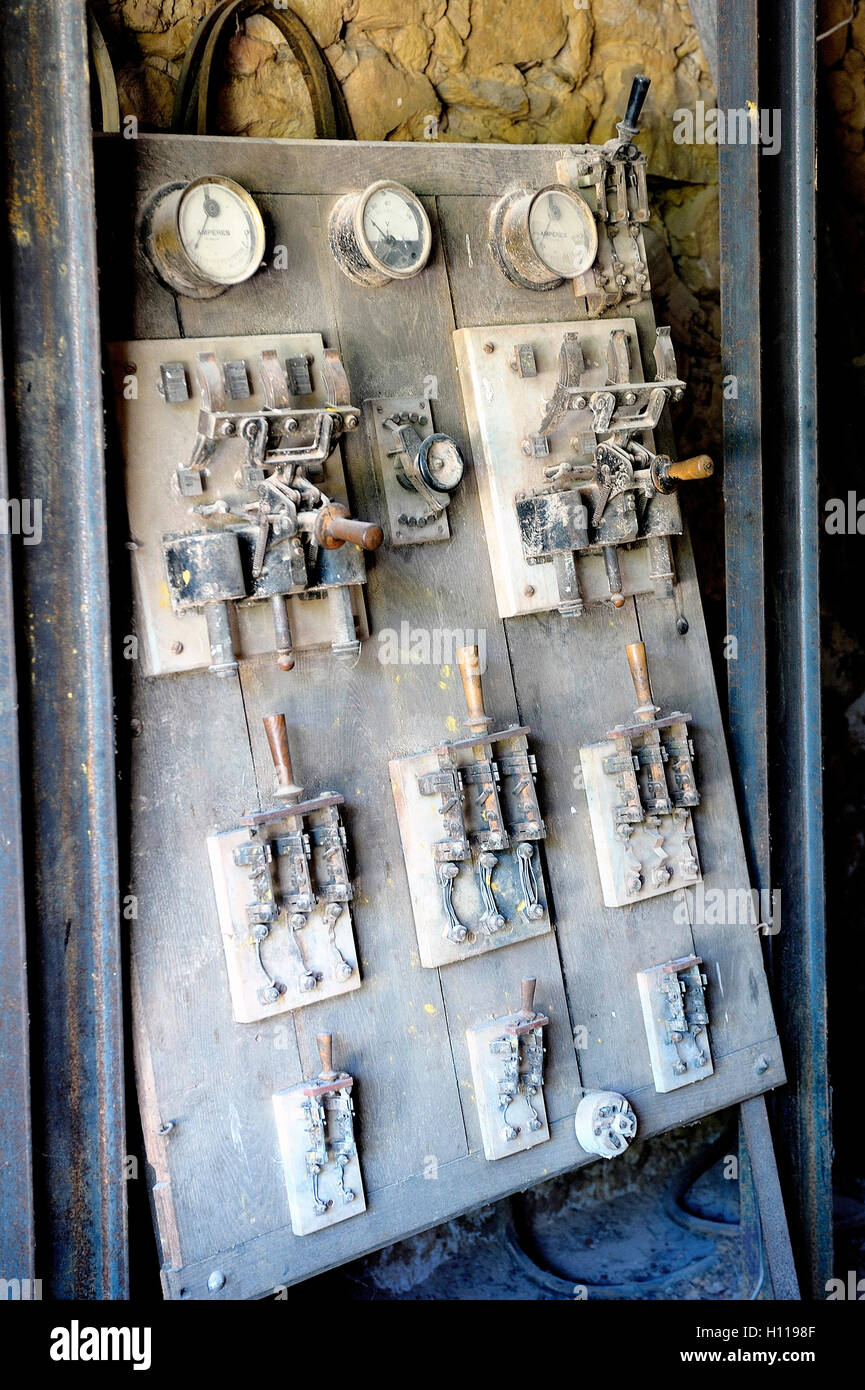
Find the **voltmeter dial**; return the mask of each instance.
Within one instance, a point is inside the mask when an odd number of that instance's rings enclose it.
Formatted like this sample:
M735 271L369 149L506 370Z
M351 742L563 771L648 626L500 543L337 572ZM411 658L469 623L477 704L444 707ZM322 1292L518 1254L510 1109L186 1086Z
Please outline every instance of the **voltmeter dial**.
M427 263L432 245L432 232L428 216L417 196L402 184L385 180L372 184L360 193L347 194L336 203L330 216L329 231L331 250L341 270L355 282L368 286L382 286L396 279L407 279L420 272Z
M493 209L490 230L490 247L501 271L512 284L532 290L550 290L588 271L596 259L598 248L597 226L591 208L577 192L563 185L551 185L536 191L519 190L505 196Z
M160 278L176 292L195 298L212 297L251 277L259 267L265 250L265 230L260 211L247 191L231 180L218 176L207 176L186 184L179 184L160 190L145 210L142 228L146 252Z

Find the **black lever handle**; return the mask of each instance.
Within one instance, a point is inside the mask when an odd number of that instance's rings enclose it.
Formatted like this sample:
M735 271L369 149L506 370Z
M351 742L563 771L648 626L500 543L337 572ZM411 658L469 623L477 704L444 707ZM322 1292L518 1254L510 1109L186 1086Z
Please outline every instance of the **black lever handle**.
M622 136L632 137L638 133L639 127L639 121L651 81L647 75L638 74L634 77L624 117L618 128L619 132Z

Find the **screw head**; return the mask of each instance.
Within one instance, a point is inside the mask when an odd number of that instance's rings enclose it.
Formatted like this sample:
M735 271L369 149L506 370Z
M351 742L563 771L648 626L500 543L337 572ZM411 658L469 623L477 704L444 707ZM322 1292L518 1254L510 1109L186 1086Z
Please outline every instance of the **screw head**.
M184 644L180 641L176 641L172 643L171 650L173 654L178 655L184 650Z
M224 1288L226 1281L226 1276L221 1270L214 1270L209 1276L207 1284L208 1290L212 1292L217 1292Z
M533 585L529 584L524 587L524 595L529 598L535 595L535 589Z
M491 342L485 342L483 345L483 351L488 354L492 354L495 350L495 345Z

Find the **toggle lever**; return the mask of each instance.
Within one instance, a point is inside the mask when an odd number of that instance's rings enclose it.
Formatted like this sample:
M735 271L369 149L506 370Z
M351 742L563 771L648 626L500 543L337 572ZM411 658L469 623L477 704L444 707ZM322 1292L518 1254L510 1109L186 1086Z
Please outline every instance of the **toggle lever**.
M337 1074L332 1065L332 1052L333 1036L330 1032L316 1035L316 1041L320 1062L319 1080L324 1081L335 1079Z
M347 542L352 543L367 551L375 551L382 545L383 533L381 527L376 524L351 518L347 507L340 503L330 502L319 511L316 517L313 533L315 541L324 548L330 550L338 548Z
M658 732L655 728L644 747L647 757L647 788L646 804L650 814L667 814L672 810L663 763L664 756ZM660 708L655 705L649 675L645 644L641 641L626 645L626 653L638 703L635 713L636 718L642 723L653 725Z
M649 676L645 644L641 641L626 645L626 653L638 703L635 715L643 722L652 722L659 708L655 705Z
M617 130L622 140L630 143L639 132L639 121L651 81L647 75L638 74L634 78L632 84L627 106L623 120L617 126Z
M520 991L521 997L521 1006L519 1011L520 1017L530 1018L534 1016L534 1000L536 985L536 977L524 977L521 981Z
M276 789L275 794L278 800L291 804L296 804L302 795L303 788L295 783L287 734L286 720L283 714L264 716L263 722L276 775Z
M667 456L661 455L654 456L651 463L651 479L656 491L667 494L673 492L679 482L702 480L712 476L714 472L713 460L707 455L703 454L675 462Z
M461 646L456 653L468 711L467 725L471 733L485 734L491 722L484 709L478 646Z

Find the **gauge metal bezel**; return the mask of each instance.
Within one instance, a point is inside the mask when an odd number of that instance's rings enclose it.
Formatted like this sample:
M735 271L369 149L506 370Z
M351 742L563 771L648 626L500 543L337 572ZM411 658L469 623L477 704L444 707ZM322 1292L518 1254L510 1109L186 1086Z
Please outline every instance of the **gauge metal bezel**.
M412 278L425 268L432 250L432 229L429 217L419 197L409 188L395 180L379 180L369 185L357 196L352 215L352 224L358 247L364 258L374 270L390 279L404 280ZM364 213L371 197L376 193L388 189L393 190L400 194L419 211L423 233L423 244L421 254L416 265L406 270L399 270L389 267L372 249L363 227Z
M168 184L156 190L142 208L138 224L138 232L143 250L160 282L171 291L193 299L215 298L234 285L243 283L254 275L260 266L266 248L266 231L261 211L251 194L237 182L220 175L208 175L191 181ZM180 234L179 217L181 202L190 190L203 184L224 186L238 196L252 215L255 232L254 254L250 258L250 268L244 275L226 280L216 279L200 270L186 249Z
M566 185L553 183L538 189L531 198L526 209L526 232L531 248L538 260L550 274L562 280L570 280L578 278L590 269L597 259L599 241L597 223L591 208L579 192ZM564 275L561 271L549 264L537 246L531 228L532 211L540 198L550 193L557 193L567 197L578 206L581 217L588 220L590 256L584 267L571 274Z
M221 175L209 175L197 178L185 185L177 200L175 211L176 228L179 245L196 275L210 283L225 288L244 282L252 276L260 265L265 251L266 235L262 215L255 200L247 190L233 180ZM241 275L228 278L214 275L201 269L184 243L180 225L181 211L185 200L194 190L204 186L218 186L227 189L245 208L250 215L253 228L253 244L250 256L250 268Z

